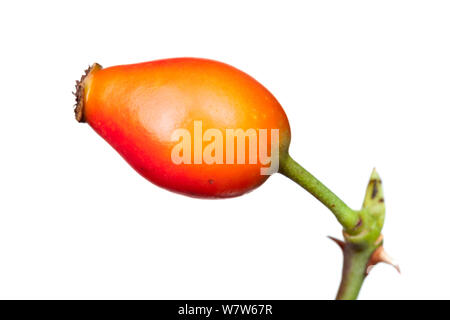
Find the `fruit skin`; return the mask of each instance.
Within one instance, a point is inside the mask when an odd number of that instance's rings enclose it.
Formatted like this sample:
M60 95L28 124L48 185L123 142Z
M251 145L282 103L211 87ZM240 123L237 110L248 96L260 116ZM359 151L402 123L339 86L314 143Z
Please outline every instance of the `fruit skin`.
M193 138L193 122L202 120L203 133L210 128L219 129L225 138L225 129L271 129L279 129L280 143L280 157L287 153L290 141L290 127L286 116L281 106L272 94L256 80L243 72L229 65L211 60L195 58L175 58L136 64L111 67L102 69L97 63L78 85L79 99L76 111L77 119L87 123L101 136L138 172L147 179L159 186L172 191L195 197L210 198L220 198L238 196L257 188L269 177L260 173L261 166L258 155L258 164L213 164L174 164L171 159L172 148L180 142L171 140L173 131L180 128L187 129ZM204 142L203 148L210 143ZM248 140L246 146L248 155ZM268 140L270 146L270 134Z

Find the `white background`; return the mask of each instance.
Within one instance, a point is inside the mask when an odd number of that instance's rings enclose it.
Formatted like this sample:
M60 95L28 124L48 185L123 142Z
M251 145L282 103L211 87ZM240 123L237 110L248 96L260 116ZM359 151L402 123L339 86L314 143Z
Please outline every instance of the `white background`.
M372 167L376 166L384 182L387 210L384 232L386 249L401 264L402 275L387 265L378 265L366 279L360 299L450 298L449 208L450 4L446 1L177 1L110 1L14 1L0 4L1 55L0 278L0 298L33 298L242 299L334 299L340 277L342 259L340 251L326 236L340 236L341 228L330 212L306 192L279 174L251 194L228 200L199 200L177 195L156 187L134 172L122 158L87 125L74 121L72 89L86 67L96 61L105 67L179 56L205 57L223 61L242 69L264 84L284 106L292 127L291 154L353 207L359 208Z

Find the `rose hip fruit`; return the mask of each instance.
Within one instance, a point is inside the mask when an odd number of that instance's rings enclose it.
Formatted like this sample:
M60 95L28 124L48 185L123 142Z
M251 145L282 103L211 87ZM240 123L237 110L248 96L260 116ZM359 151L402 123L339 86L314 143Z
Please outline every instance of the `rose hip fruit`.
M226 163L226 129L241 129L245 131L252 129L257 133L263 129L267 130L267 147L269 156L272 145L270 135L271 129L278 129L280 158L287 153L290 141L290 129L287 117L281 106L272 94L257 81L245 73L229 65L212 60L193 58L175 58L136 64L103 68L95 63L77 83L77 105L75 111L76 119L81 122L86 122L102 137L139 173L154 184L172 191L196 197L217 198L237 196L255 189L267 179L269 175L262 175L260 169L269 165L262 164L259 153L256 163L250 163L250 138L246 137L245 149L246 163ZM223 162L206 163L195 159L195 152L203 152L212 141L195 141L195 123L201 124L200 140L208 129L218 130L223 136ZM182 154L191 160L190 163L177 163L172 160L173 149L181 142L173 136L177 129L187 130L191 137L190 150L183 150ZM238 143L234 142L234 152L236 157Z

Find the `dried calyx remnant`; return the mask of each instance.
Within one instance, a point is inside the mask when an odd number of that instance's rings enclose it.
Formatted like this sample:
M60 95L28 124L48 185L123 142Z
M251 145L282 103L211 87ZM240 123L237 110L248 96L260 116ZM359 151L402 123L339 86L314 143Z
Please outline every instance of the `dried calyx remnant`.
M85 71L80 80L77 80L75 86L75 92L71 92L75 95L76 99L76 102L74 111L75 113L75 117L78 122L85 122L84 113L84 92L85 87L84 87L86 79L93 69L100 69L102 68L99 64L95 63L93 65L88 67Z

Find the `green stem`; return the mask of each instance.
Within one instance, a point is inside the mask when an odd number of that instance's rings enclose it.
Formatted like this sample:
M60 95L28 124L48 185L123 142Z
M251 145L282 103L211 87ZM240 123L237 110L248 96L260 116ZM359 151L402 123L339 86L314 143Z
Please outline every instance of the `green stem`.
M382 245L380 238L382 240L381 232L384 222L385 209L383 192L380 178L374 169L372 173L367 189L362 209L358 211L352 210L338 197L310 173L297 163L287 154L280 159L280 168L279 172L286 176L301 186L310 193L331 210L344 229L344 234L345 242L334 239L342 249L344 253L344 263L341 283L337 297L337 299L356 299L360 290L367 273L367 267L377 263L373 260L373 255L376 249Z
M358 213L350 208L337 196L316 178L288 155L287 155L280 159L280 173L281 173L292 180L297 183L310 193L326 206L327 208L331 210L346 232L351 233L354 228L358 226L359 220Z
M354 246L350 245L346 245L343 249L344 255L344 264L342 274L342 279L336 299L339 300L353 300L357 299L359 293L366 275L367 269L367 264L374 250L365 249L363 250L359 250Z

